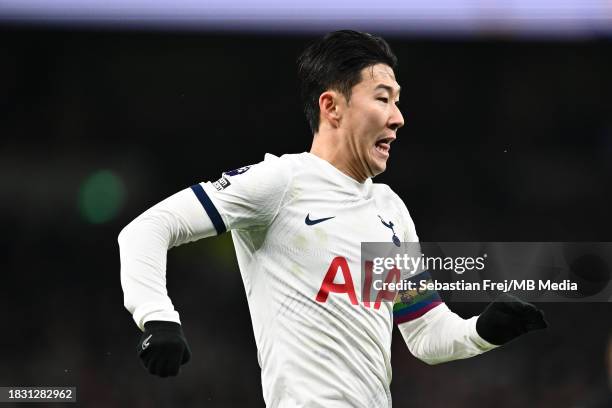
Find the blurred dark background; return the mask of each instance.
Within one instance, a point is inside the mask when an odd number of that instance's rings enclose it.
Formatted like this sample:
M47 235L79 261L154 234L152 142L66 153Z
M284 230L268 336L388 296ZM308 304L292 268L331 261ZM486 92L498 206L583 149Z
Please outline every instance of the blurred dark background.
M2 259L0 385L69 385L78 387L79 407L263 407L261 383L247 305L229 234L170 250L168 262L168 287L195 355L177 378L158 379L146 374L135 354L139 331L123 306L116 238L122 227L155 202L198 181L217 179L222 171L261 161L266 151L278 155L309 150L311 139L298 99L295 59L313 36L115 31L11 26L0 28L0 215ZM387 172L374 180L388 184L406 201L422 241L612 241L612 42L606 39L533 41L503 38L440 39L388 37L400 61L398 79L403 89L401 104L406 123L395 142ZM605 353L612 326L612 303L542 303L550 328L477 358L430 367L412 357L396 330L393 350L395 407L519 407L586 407L609 389ZM457 304L452 307L465 317L480 312L483 304Z

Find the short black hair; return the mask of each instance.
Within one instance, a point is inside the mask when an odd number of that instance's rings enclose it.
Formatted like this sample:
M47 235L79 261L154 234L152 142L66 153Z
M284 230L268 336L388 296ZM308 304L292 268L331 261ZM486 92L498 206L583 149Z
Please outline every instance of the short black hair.
M339 91L350 101L352 87L361 81L361 72L364 68L381 63L389 66L395 71L397 64L397 58L386 41L380 37L367 33L350 30L341 30L329 33L307 47L298 59L298 76L300 81L302 101L307 120L313 133L317 133L319 128L320 113L318 101L321 93L331 89Z

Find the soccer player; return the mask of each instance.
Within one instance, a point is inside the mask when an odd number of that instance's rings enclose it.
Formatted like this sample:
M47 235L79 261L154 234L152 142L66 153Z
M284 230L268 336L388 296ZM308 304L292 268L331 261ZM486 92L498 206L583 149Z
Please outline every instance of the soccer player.
M394 307L391 301L375 305L362 301L360 287L360 242L418 242L415 226L405 204L387 185L372 183L372 178L386 170L391 145L405 121L398 107L400 88L395 77L396 58L385 40L366 33L344 30L328 34L305 50L298 62L305 112L314 136L310 152L278 156L268 155L259 163L223 173L217 181L199 183L181 191L150 208L122 230L119 236L124 304L143 333L139 345L139 355L149 372L162 377L176 375L192 355L166 288L166 253L169 248L230 230L248 300L261 370L264 399L268 407L391 407L391 345ZM452 312L433 291L416 297L397 296L395 319L411 353L429 364L476 356L533 329L546 327L541 312L531 305L508 296L488 306L481 315L465 320Z

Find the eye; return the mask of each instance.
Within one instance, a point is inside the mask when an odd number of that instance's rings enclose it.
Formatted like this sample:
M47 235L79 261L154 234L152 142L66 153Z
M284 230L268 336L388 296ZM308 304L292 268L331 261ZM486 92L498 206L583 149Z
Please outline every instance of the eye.
M385 103L388 103L388 98L384 97L379 97L376 99Z

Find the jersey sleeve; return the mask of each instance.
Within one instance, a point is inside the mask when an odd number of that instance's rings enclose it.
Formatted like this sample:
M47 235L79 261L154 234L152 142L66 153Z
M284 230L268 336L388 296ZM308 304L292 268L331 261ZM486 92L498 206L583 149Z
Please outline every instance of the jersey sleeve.
M124 306L132 315L138 327L142 330L145 322L152 320L173 321L180 324L180 318L168 295L166 287L166 274L167 252L172 247L212 235L216 232L210 219L203 214L200 204L190 189L184 189L151 207L123 228L118 237L121 266L121 284L124 294Z
M121 264L121 283L124 294L124 306L132 315L138 327L142 330L146 321L157 320L180 322L179 314L174 308L166 288L166 275L167 251L174 246L224 232L229 229L263 226L270 222L279 210L291 176L287 163L281 159L268 155L264 161L258 164L223 173L221 179L212 183L200 183L179 192L158 203L137 217L121 231L118 238Z
M399 292L394 303L393 312L394 321L397 325L411 353L418 358L428 364L435 364L475 356L497 347L481 338L476 329L477 316L467 319L462 318L450 310L435 290L426 290L415 289ZM405 205L401 202L406 228L404 234L404 242L419 242L414 223ZM431 276L427 270L406 279L414 283L414 287L419 288L422 280L432 281ZM420 249L411 251L420 253Z
M459 359L463 359L475 356L497 347L483 339L476 330L477 315L468 319L464 319L449 309L435 290L418 290L407 290L399 293L393 308L394 321L397 325L411 353L420 360L428 364L436 364ZM415 283L417 289L421 280L432 280L427 270L409 279Z
M436 290L421 291L415 290L406 290L399 293L398 294L394 303L393 312L395 324L399 325L419 318L434 308L442 304L443 302ZM404 249L411 257L419 257L421 252L419 241L414 222L405 204L394 192L395 198L395 202L402 217L402 223L404 226L403 240L406 244ZM408 276L402 272L402 279L410 281L418 288L420 280L431 280L429 273L421 270L415 274Z
M191 187L193 192L212 221L218 234L233 229L261 228L270 224L280 209L291 181L292 171L288 160L268 154L263 161L254 165L242 167L235 170L224 172L217 181L200 183Z

